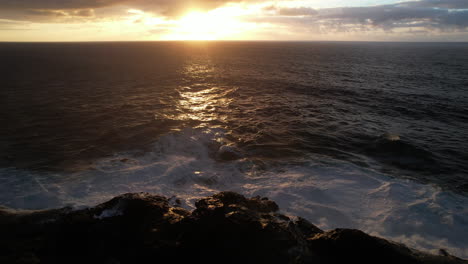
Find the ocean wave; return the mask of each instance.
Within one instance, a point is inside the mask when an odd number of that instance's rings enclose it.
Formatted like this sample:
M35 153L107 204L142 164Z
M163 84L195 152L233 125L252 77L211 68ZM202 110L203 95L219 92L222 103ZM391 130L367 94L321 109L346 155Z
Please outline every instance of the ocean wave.
M95 205L121 193L144 191L178 198L184 207L191 208L196 199L221 191L231 190L250 196L261 195L273 198L286 213L302 216L317 224L320 228L327 229L339 227L358 228L370 233L405 243L418 249L435 252L441 247L453 254L464 258L468 258L468 239L463 235L468 226L468 198L430 185L419 184L410 180L397 179L378 171L349 163L330 159L327 164L310 161L299 165L266 163L247 158L237 151L225 138L225 129L186 129L163 136L151 146L151 152L126 152L96 161L89 170L64 174L42 174L33 171L10 169L0 169L0 203L13 208L34 209L57 207L68 205L79 207ZM237 152L227 159L220 158L223 152ZM393 136L386 140L398 141Z

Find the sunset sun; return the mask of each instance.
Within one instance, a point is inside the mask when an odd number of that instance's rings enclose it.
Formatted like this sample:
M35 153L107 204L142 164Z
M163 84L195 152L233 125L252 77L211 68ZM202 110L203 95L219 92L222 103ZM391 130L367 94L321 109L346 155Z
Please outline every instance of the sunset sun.
M171 33L165 38L172 40L211 40L228 39L242 32L243 24L236 19L237 14L236 9L226 8L221 9L217 9L210 12L205 12L193 11L188 13L174 22L175 26Z

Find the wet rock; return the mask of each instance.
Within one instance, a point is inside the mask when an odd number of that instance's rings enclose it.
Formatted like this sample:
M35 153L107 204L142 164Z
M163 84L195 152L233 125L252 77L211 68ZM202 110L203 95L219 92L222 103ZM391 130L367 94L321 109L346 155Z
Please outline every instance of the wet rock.
M324 232L320 229L305 219L301 217L298 217L296 221L294 221L294 223L301 232L307 237L308 237L312 236L316 234L320 234Z
M181 245L195 260L200 261L215 263L221 259L228 259L223 262L230 263L248 262L253 263L289 263L300 256L300 252L293 253L292 250L300 246L300 240L306 240L291 226L289 221L277 216L278 206L272 201L258 197L248 199L239 194L231 192L223 192L198 201L191 217L186 221L192 231L183 236ZM210 248L209 256L203 248Z
M235 148L231 146L225 145L224 145L219 148L217 155L219 160L229 161L236 160L242 158L242 154Z
M262 198L258 196L248 199L241 195L233 192L222 192L206 198L200 200L195 203L197 209L193 213L196 215L205 213L208 211L218 210L216 211L222 210L228 212L235 210L239 210L246 209L260 213L270 213L278 211L279 209L278 205L274 202L269 200L266 198Z
M390 264L395 263L468 263L468 262L449 255L443 257L426 254L422 252L408 248L404 245L366 234L360 230L348 229L337 229L326 232L310 237L308 240L311 251L315 261L319 263L346 263L353 259L357 263L386 263Z
M340 229L324 232L303 218L291 218L278 212L278 205L274 202L262 197L247 198L234 192L222 192L196 202L196 209L192 212L171 204L167 198L146 193L124 194L95 207L76 211L66 208L55 210L33 211L18 211L0 207L0 263L352 263L468 263L445 253L439 256L429 255L383 239L370 236L358 230Z

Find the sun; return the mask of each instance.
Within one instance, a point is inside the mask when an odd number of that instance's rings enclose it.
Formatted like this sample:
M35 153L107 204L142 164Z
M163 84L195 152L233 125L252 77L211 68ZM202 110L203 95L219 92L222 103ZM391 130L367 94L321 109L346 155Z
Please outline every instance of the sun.
M217 38L224 28L220 25L225 23L225 21L219 22L215 17L198 12L193 12L188 14L179 20L177 31L181 36L183 38L191 40L213 40Z
M236 9L224 8L222 9L218 9L207 12L194 11L187 14L178 20L173 22L175 26L170 34L166 36L167 39L174 40L208 40L231 39L235 38L235 36L241 34L243 25L236 17L237 16Z

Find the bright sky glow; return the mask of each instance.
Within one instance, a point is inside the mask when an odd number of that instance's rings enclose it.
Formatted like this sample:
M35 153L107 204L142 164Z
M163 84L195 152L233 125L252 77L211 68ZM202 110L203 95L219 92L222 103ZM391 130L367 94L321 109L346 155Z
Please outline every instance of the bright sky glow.
M11 0L0 0L0 41L96 41L181 40L344 40L423 41L468 41L468 0L442 0L438 1L424 0L330 0L326 1L318 0L251 0L221 0L216 2L205 0L156 0L152 1L140 0L127 1L119 0L112 0L113 5L103 6L96 0L84 0L79 2L71 9L60 1L44 0L40 3L47 3L43 10L39 8L41 4L35 0L23 0L21 5L15 6ZM404 7L398 4L404 2Z
M172 40L209 40L232 39L242 34L244 28L249 26L242 22L237 17L242 13L242 9L234 7L218 8L208 12L191 12L185 15L181 18L173 22L173 28L169 34L163 36L163 39Z

